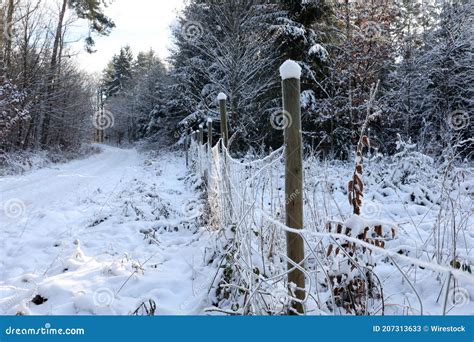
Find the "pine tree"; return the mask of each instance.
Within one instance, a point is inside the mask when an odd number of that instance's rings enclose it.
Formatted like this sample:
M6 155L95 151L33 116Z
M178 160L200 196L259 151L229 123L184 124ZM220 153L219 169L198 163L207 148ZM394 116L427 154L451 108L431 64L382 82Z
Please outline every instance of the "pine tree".
M385 116L386 131L393 137L399 134L406 142L410 139L416 141L420 129L423 125L423 116L422 114L426 99L424 97L425 93L424 89L429 82L428 76L422 69L422 65L420 62L420 57L424 48L423 36L425 35L424 27L433 16L433 12L427 17L427 10L422 3L408 0L404 0L400 7L401 15L396 32L396 36L399 58L399 63L391 72L388 78L387 83L389 87L385 100L387 112Z
M106 7L108 5L108 1L104 0L69 0L69 5L81 19L85 19L89 22L89 26L90 32L96 33L100 35L108 35L115 26L115 23L103 13L103 7ZM93 48L95 44L94 40L90 34L86 39L86 48L88 52L94 52Z
M17 87L9 80L4 75L0 75L0 147L0 151L6 151L12 147L12 140L9 136L13 128L15 128L20 122L28 119L28 111L21 108L21 104L24 100L26 95L24 92L19 91Z
M140 138L149 137L164 127L159 123L166 113L164 107L168 100L168 94L166 90L168 86L168 73L164 65L152 49L145 52L138 52L136 60L129 46L125 46L112 59L103 72L103 78L100 86L106 95L105 107L114 117L114 127L108 129L108 134L120 144L125 137L130 143Z
M279 84L276 72L278 63L271 26L278 12L277 6L254 0L242 1L233 0L220 3L209 1L193 1L186 9L180 24L175 30L176 49L171 59L173 65L172 76L176 83L173 89L178 96L170 105L179 111L183 121L197 125L205 121L209 115L216 115L216 95L220 92L226 93L229 97L231 129L236 134L236 143L247 144L263 139L267 132L262 129L264 125L268 126L271 109L275 104L276 90Z
M453 3L443 2L441 7L437 6L426 7L421 4L416 8L410 2L406 3L405 28L409 27L412 30L405 30L407 36L400 44L403 54L401 61L390 77L391 89L387 97L387 107L391 109L393 119L390 123L390 131L399 133L407 139L411 138L423 152L438 155L457 140L466 140L472 135L469 124L471 120L473 91L472 87L466 86L473 83L474 74L472 70L473 50L468 42L473 40L472 21L473 6L471 2L460 1Z
M303 111L302 123L304 128L303 136L307 143L317 140L323 141L326 136L324 118L327 114L321 109L322 100L328 97L328 86L324 84L324 80L328 78L330 70L328 68L331 56L328 50L331 45L334 34L333 26L338 24L331 2L319 1L285 0L280 3L284 14L278 18L274 27L276 31L280 57L279 64L288 58L298 62L302 68L301 89L302 87L301 100Z
M395 44L393 37L394 26L398 19L399 9L393 1L387 0L376 0L366 2L340 1L333 7L335 18L332 32L328 36L329 56L327 68L328 74L320 80L325 92L317 106L317 113L313 118L318 131L322 132L320 143L335 157L347 158L353 152L353 147L358 141L360 128L366 116L366 106L371 87L379 80L381 81L379 96L383 96L386 89L386 82L387 76L394 66L396 53ZM382 131L383 124L379 119L371 122L372 131L379 133L371 138L373 142L383 140L378 136Z
M126 47L121 48L119 54L114 56L111 62L108 66L105 71L104 78L104 88L106 96L109 97L113 96L117 94L121 91L125 89L131 84L133 75L133 61L134 59L133 54L129 46L124 46Z
M424 69L429 81L426 85L426 91L424 95L427 100L424 110L425 120L423 130L420 132L424 140L424 145L430 148L431 152L441 151L447 147L452 141L454 134L460 133L466 138L472 136L471 126L469 125L474 107L472 100L474 96L474 90L472 86L474 81L473 60L473 48L471 43L474 38L473 30L474 24L474 4L469 1L458 1L456 2L444 2L440 18L439 27L429 34L426 44L426 50L421 59Z

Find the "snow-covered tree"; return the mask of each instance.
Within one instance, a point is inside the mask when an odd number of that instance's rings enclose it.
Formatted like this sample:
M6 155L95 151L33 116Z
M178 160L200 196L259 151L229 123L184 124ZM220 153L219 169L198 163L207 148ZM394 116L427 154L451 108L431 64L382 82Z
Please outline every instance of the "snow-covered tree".
M134 58L131 50L129 46L124 46L126 47L121 48L119 54L115 55L112 60L109 64L104 72L104 90L107 97L110 97L115 95L121 91L129 87L132 81L133 65Z
M21 104L25 97L25 93L19 91L17 87L10 82L4 75L0 75L0 150L6 151L11 148L15 140L10 136L14 128L22 121L28 119L28 111L21 108Z
M7 7L0 7L6 15L0 15L2 19L7 18L8 23L2 26L0 55L7 57L10 62L2 64L2 74L7 76L2 78L3 96L4 115L2 125L8 125L10 131L6 135L6 143L11 150L42 148L76 149L80 144L90 140L92 126L90 118L93 112L91 104L90 79L80 72L71 58L66 37L71 24L77 19L75 11L64 11L60 31L60 38L57 43L53 33L57 31L58 19L62 14L62 8L51 8L43 2L26 0L18 2L9 1Z
M130 47L126 46L120 50L119 54L114 56L104 71L104 75L100 86L106 97L105 108L114 119L114 126L107 128L107 136L120 144L125 137L131 142L144 137L148 137L154 134L160 125L159 122L164 113L162 108L166 100L167 71L164 65L152 49L146 52L139 52L135 60Z
M366 116L366 106L371 88L378 80L382 81L379 93L385 92L385 82L386 76L393 66L395 58L395 44L393 40L393 30L398 17L398 9L393 1L340 1L332 7L336 18L329 28L326 44L328 48L329 57L325 73L322 78L318 79L325 91L318 100L313 121L314 126L319 133L318 141L323 149L330 152L333 156L345 158L349 156L358 140L360 127ZM371 121L372 131L381 130L379 120Z
M472 69L473 51L470 41L474 38L473 29L473 4L468 1L447 2L440 1L427 7L419 3L417 8L413 8L413 4L406 5L412 10L405 15L407 23L406 38L401 42L402 58L390 77L391 87L387 101L387 107L391 109L392 119L389 129L400 133L406 138L412 138L423 151L438 155L451 144L468 139L473 133L469 131L473 105L473 89L474 73ZM431 26L426 26L427 16Z
M423 128L420 132L423 145L430 148L432 152L441 151L452 142L453 136L459 132L465 137L472 136L470 121L474 106L473 100L474 96L474 71L472 67L474 60L474 51L471 43L474 38L474 4L470 1L460 1L451 3L446 1L443 5L438 28L428 34L424 53L420 57L424 73L428 79L425 89L424 97L425 99Z
M278 65L278 51L275 47L275 36L272 30L272 24L281 12L276 5L272 5L262 1L233 1L218 3L207 1L194 1L185 10L179 26L175 28L175 49L171 59L173 67L172 76L176 83L177 97L172 105L179 108L183 119L196 125L206 121L208 116L217 116L216 105L216 96L220 91L229 95L229 111L231 132L236 134L236 143L247 144L262 141L266 133L263 128L269 126L269 119L273 108L277 107L276 101L279 84L276 72Z

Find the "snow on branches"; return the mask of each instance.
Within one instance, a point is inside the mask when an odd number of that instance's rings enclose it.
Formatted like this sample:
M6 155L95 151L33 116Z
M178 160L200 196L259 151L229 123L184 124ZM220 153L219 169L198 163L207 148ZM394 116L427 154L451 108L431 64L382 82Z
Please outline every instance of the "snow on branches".
M27 95L23 92L19 91L17 87L13 84L4 76L0 76L0 142L4 147L6 144L6 138L10 131L14 127L22 120L28 119L28 110L22 108L21 104Z

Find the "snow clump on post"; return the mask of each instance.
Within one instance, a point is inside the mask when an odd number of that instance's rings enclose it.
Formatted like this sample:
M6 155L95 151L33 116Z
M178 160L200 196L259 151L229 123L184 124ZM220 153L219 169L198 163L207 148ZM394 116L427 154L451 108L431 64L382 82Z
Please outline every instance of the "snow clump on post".
M283 80L289 79L293 78L300 79L301 75L301 67L294 61L289 59L282 64L280 68L280 75Z
M227 95L225 93L221 92L220 92L217 97L217 99L218 101L227 100Z

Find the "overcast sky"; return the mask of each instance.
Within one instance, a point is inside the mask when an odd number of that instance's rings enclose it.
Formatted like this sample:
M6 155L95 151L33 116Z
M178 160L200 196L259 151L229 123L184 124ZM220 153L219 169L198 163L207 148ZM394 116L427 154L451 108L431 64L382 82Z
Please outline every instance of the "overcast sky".
M74 32L72 40L80 36L83 38L76 43L72 44L73 50L81 52L77 57L80 64L83 69L89 72L98 72L102 71L111 57L119 51L120 47L129 44L136 55L138 51L143 51L153 48L160 57L164 58L168 56L168 49L171 45L170 40L170 26L176 18L179 11L183 9L184 5L184 0L114 0L112 4L106 9L106 15L114 20L116 27L108 37L95 37L97 53L91 54L87 54L84 50L84 35L87 30L87 25L81 21L81 25L73 29Z

